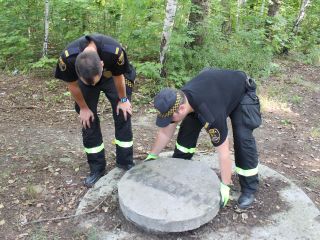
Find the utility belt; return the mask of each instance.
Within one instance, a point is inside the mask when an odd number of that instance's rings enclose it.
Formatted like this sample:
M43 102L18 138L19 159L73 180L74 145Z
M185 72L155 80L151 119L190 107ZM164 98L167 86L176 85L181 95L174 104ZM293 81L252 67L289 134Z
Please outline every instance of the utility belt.
M245 126L252 130L260 126L262 122L260 108L260 102L258 97L256 93L256 85L255 80L251 78L248 76L246 80L246 91L240 103L242 112L243 114L243 121Z
M126 85L132 88L134 85L135 80L136 76L136 71L132 64L129 63L129 71L123 74L125 78L125 81ZM112 78L112 72L110 71L103 71L103 77L107 79L107 80Z

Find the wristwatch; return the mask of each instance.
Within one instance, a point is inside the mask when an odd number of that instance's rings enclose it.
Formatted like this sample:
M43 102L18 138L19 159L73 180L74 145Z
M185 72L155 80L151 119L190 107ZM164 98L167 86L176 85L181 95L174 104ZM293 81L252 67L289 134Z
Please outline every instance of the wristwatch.
M128 98L127 97L123 97L119 99L121 103L127 102L128 100Z

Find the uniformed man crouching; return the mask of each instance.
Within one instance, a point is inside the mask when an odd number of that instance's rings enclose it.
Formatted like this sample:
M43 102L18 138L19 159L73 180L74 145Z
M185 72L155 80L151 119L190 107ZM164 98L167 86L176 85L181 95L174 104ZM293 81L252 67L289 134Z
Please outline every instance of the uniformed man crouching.
M135 78L135 69L130 65L125 51L117 41L110 37L99 34L92 34L80 38L70 43L62 53L59 59L56 70L55 77L64 80L68 85L69 90L76 101L75 108L79 115L82 126L83 143L90 169L90 175L86 178L84 183L87 187L91 187L104 173L106 164L104 146L100 126L99 118L97 114L97 108L100 92L102 91L108 99L112 106L115 129L116 159L116 165L121 168L127 170L134 166L133 159L133 144L131 122L132 109L130 104L133 83Z
M232 124L234 143L235 164L236 166L235 170L239 177L241 188L241 195L238 200L238 206L243 209L247 208L253 203L255 194L258 186L258 157L256 145L253 135L253 130L261 124L261 119L259 99L256 94L256 86L253 80L248 77L245 73L240 71L224 70L206 68L184 86L181 90L177 90L170 88L166 88L160 91L154 98L154 106L159 112L155 124L161 128L158 132L156 139L151 151L146 160L152 160L158 158L158 155L169 142L173 135L178 122L182 121L179 131L173 157L176 158L191 159L194 153L198 137L203 126L209 134L213 145L217 148L220 163L221 179L220 191L222 199L221 205L225 206L229 199L232 170L232 162L230 157L227 122L227 118L230 117Z

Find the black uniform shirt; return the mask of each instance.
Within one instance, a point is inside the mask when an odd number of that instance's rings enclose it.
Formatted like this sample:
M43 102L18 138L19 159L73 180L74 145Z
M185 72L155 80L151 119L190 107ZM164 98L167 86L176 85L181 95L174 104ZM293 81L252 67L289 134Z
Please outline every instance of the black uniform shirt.
M227 118L230 114L238 105L245 92L245 84L247 76L244 72L238 71L214 69L206 69L187 83L181 90L185 93L190 104L194 110L198 115L199 120L200 120L209 134L214 146L219 146L225 141L228 134L227 123Z
M97 47L97 50L100 58L104 63L104 67L103 75L107 78L113 76L117 76L129 72L129 63L126 54L124 50L118 42L112 38L101 34L94 34L90 35L84 36L70 43L63 51L59 58L58 63L56 68L55 77L64 81L69 82L76 81L78 78L75 68L75 64L76 58L88 45L90 41L93 41Z

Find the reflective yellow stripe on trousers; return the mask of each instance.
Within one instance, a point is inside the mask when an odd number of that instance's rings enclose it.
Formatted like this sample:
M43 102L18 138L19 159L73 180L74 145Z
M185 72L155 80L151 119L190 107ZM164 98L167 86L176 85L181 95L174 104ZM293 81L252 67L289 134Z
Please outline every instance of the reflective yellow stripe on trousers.
M124 148L128 148L133 146L133 141L128 142L120 141L116 139L115 138L114 143L119 146Z
M184 153L188 153L192 154L195 153L196 148L187 148L180 145L176 142L176 146L178 150Z
M235 172L239 174L240 175L247 177L256 175L257 173L258 175L258 165L257 167L252 169L246 170L242 169L238 167L235 168Z
M90 148L85 148L85 152L88 154L92 154L101 152L104 148L104 144L102 143L101 145L96 147Z

